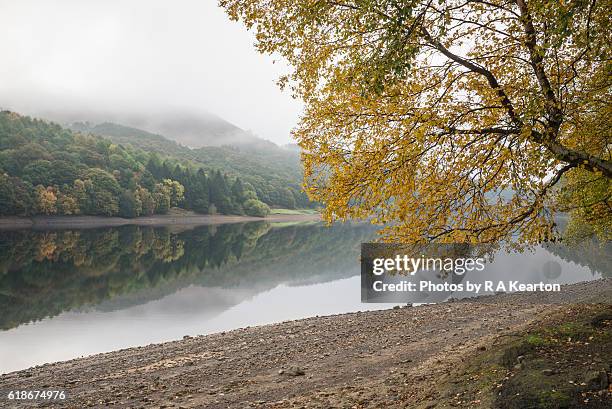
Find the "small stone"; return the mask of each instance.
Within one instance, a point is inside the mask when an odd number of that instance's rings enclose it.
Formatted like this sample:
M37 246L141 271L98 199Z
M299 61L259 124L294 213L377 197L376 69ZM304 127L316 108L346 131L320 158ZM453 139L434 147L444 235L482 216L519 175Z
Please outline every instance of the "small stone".
M542 369L542 374L546 376L550 376L556 373L555 372L555 371L551 369L544 369L543 371Z
M588 382L588 386L590 390L598 391L599 390L607 390L609 385L609 381L607 373L605 370L601 370L590 374Z
M286 370L283 370L283 374L285 374L289 376L301 376L305 375L305 371L301 368L297 366L293 366Z

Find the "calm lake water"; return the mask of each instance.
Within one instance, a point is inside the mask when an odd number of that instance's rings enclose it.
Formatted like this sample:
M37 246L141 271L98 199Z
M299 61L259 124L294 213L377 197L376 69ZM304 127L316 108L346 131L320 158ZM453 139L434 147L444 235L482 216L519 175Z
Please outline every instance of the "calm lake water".
M0 374L46 363L129 347L179 339L186 335L200 335L244 327L307 317L373 309L390 308L394 304L364 304L360 303L359 250L361 242L373 241L375 229L368 224L349 224L326 227L319 223L293 224L274 224L256 222L187 228L162 228L127 226L118 228L44 231L26 230L0 231ZM516 272L564 283L588 280L610 274L610 252L597 246L575 249L552 245L527 254L497 257L494 263ZM548 259L558 264L561 269L547 270L541 267Z

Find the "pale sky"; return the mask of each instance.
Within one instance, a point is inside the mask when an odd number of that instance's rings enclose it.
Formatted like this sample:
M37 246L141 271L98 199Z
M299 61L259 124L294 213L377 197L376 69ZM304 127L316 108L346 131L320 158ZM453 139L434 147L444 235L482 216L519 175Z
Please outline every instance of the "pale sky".
M296 123L302 108L301 102L292 99L287 91L281 92L276 85L276 80L286 69L282 62L273 64L273 57L258 54L253 47L254 37L239 23L230 21L214 0L0 0L0 107L30 113L47 110L76 109L110 110L123 109L141 112L149 108L174 107L214 113L244 129L251 130L259 136L280 143L290 142L289 132Z

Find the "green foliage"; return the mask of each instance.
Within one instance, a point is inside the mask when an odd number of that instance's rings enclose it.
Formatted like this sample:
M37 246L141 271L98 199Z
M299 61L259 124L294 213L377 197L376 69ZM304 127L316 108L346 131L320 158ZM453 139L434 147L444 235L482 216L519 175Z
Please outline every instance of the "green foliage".
M136 217L142 214L142 203L140 200L138 195L131 191L126 190L121 193L119 204L119 216L127 218L131 218Z
M155 200L153 196L147 189L143 187L139 187L135 192L135 200L140 201L141 205L141 215L147 216L154 214L155 210Z
M601 243L612 242L612 209L608 201L612 194L612 179L598 175L594 175L590 172L580 169L574 169L565 176L563 186L559 189L558 200L559 210L567 211L569 215L569 221L564 232L564 239L570 243L575 244L579 243L595 235Z
M270 208L264 203L258 200L254 199L249 199L243 204L245 214L251 216L260 217L264 217L270 214Z
M245 201L253 200L285 207L309 206L306 196L300 192L298 184L279 177L277 173L286 171L291 179L297 174L285 159L277 163L270 161L272 167L261 170L263 160L257 159L257 165L232 148L223 148L214 155L193 152L162 137L137 130L107 124L101 129L116 136L112 140L67 130L55 124L5 111L0 114L0 215L27 216L41 214L72 215L76 214L131 217L167 213L171 207L180 207L200 213L243 214ZM222 166L218 170L211 167L209 163L220 164L219 159L244 163L237 168ZM244 173L246 180L228 175L227 171L234 175ZM91 130L84 124L80 125L81 130ZM223 149L231 150L231 160L226 153ZM135 143L128 145L123 144L128 140ZM167 154L175 154L180 160ZM134 147L139 145L147 151ZM258 206L260 214L264 207ZM277 158L284 158L276 152Z
M9 215L24 216L32 213L35 206L34 188L31 184L15 177L11 177L5 174L0 174L0 214Z
M193 210L199 213L208 213L210 201L209 200L209 187L208 180L203 170L201 168L195 176L188 181L186 185L185 200L186 204Z
M231 213L234 207L231 196L230 190L227 184L226 178L222 175L220 171L216 171L218 172L213 173L210 183L210 199L216 206L217 211L221 213Z
M232 178L240 179L246 190L247 197L234 201L235 210L240 212L240 205L250 198L257 198L270 206L307 208L316 206L301 189L302 172L298 150L279 148L271 143L264 148L225 146L214 146L190 149L164 137L141 130L111 123L95 125L84 123L72 124L72 129L84 132L88 132L108 138L120 146L131 146L150 153L150 159L146 166L148 171L157 179L168 177L177 180L186 187L185 204L186 208L206 213L207 205L205 200L196 205L189 197L190 188L187 181L181 178L182 174L173 174L177 162L175 158L180 158L196 168L201 169L211 176L218 170ZM225 207L228 203L222 203L219 207ZM151 190L153 186L148 184L147 188Z
M155 185L155 190L153 196L154 201L157 212L161 214L165 214L169 211L171 204L171 200L170 193L166 187L163 184L159 183Z

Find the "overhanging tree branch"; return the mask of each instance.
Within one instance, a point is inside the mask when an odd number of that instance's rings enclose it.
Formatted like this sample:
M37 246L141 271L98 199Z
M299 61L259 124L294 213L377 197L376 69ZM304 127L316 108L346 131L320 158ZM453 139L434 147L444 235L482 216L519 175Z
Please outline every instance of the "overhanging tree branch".
M545 134L531 129L531 140L544 146L549 150L557 160L576 166L581 166L591 171L597 171L612 179L612 162L581 151L570 149L556 140L556 135L562 121L562 115L552 109L551 130ZM520 128L525 128L524 124L517 114L509 98L493 74L485 68L453 53L437 40L433 38L426 28L422 27L421 31L425 39L435 48L448 58L476 73L485 77L491 88L495 90L513 123ZM546 98L550 98L548 103L558 109L556 99L541 65L542 61L536 58L538 69L542 73L538 74L542 78L543 90L547 87L552 96L547 95Z
M512 122L521 127L524 125L516 113L514 108L508 96L502 88L494 75L490 71L483 67L453 53L449 50L438 40L433 38L429 32L425 27L421 27L421 32L424 38L435 48L448 58L467 68L471 71L479 74L485 77L490 86L497 94L500 98L502 104L506 110Z

